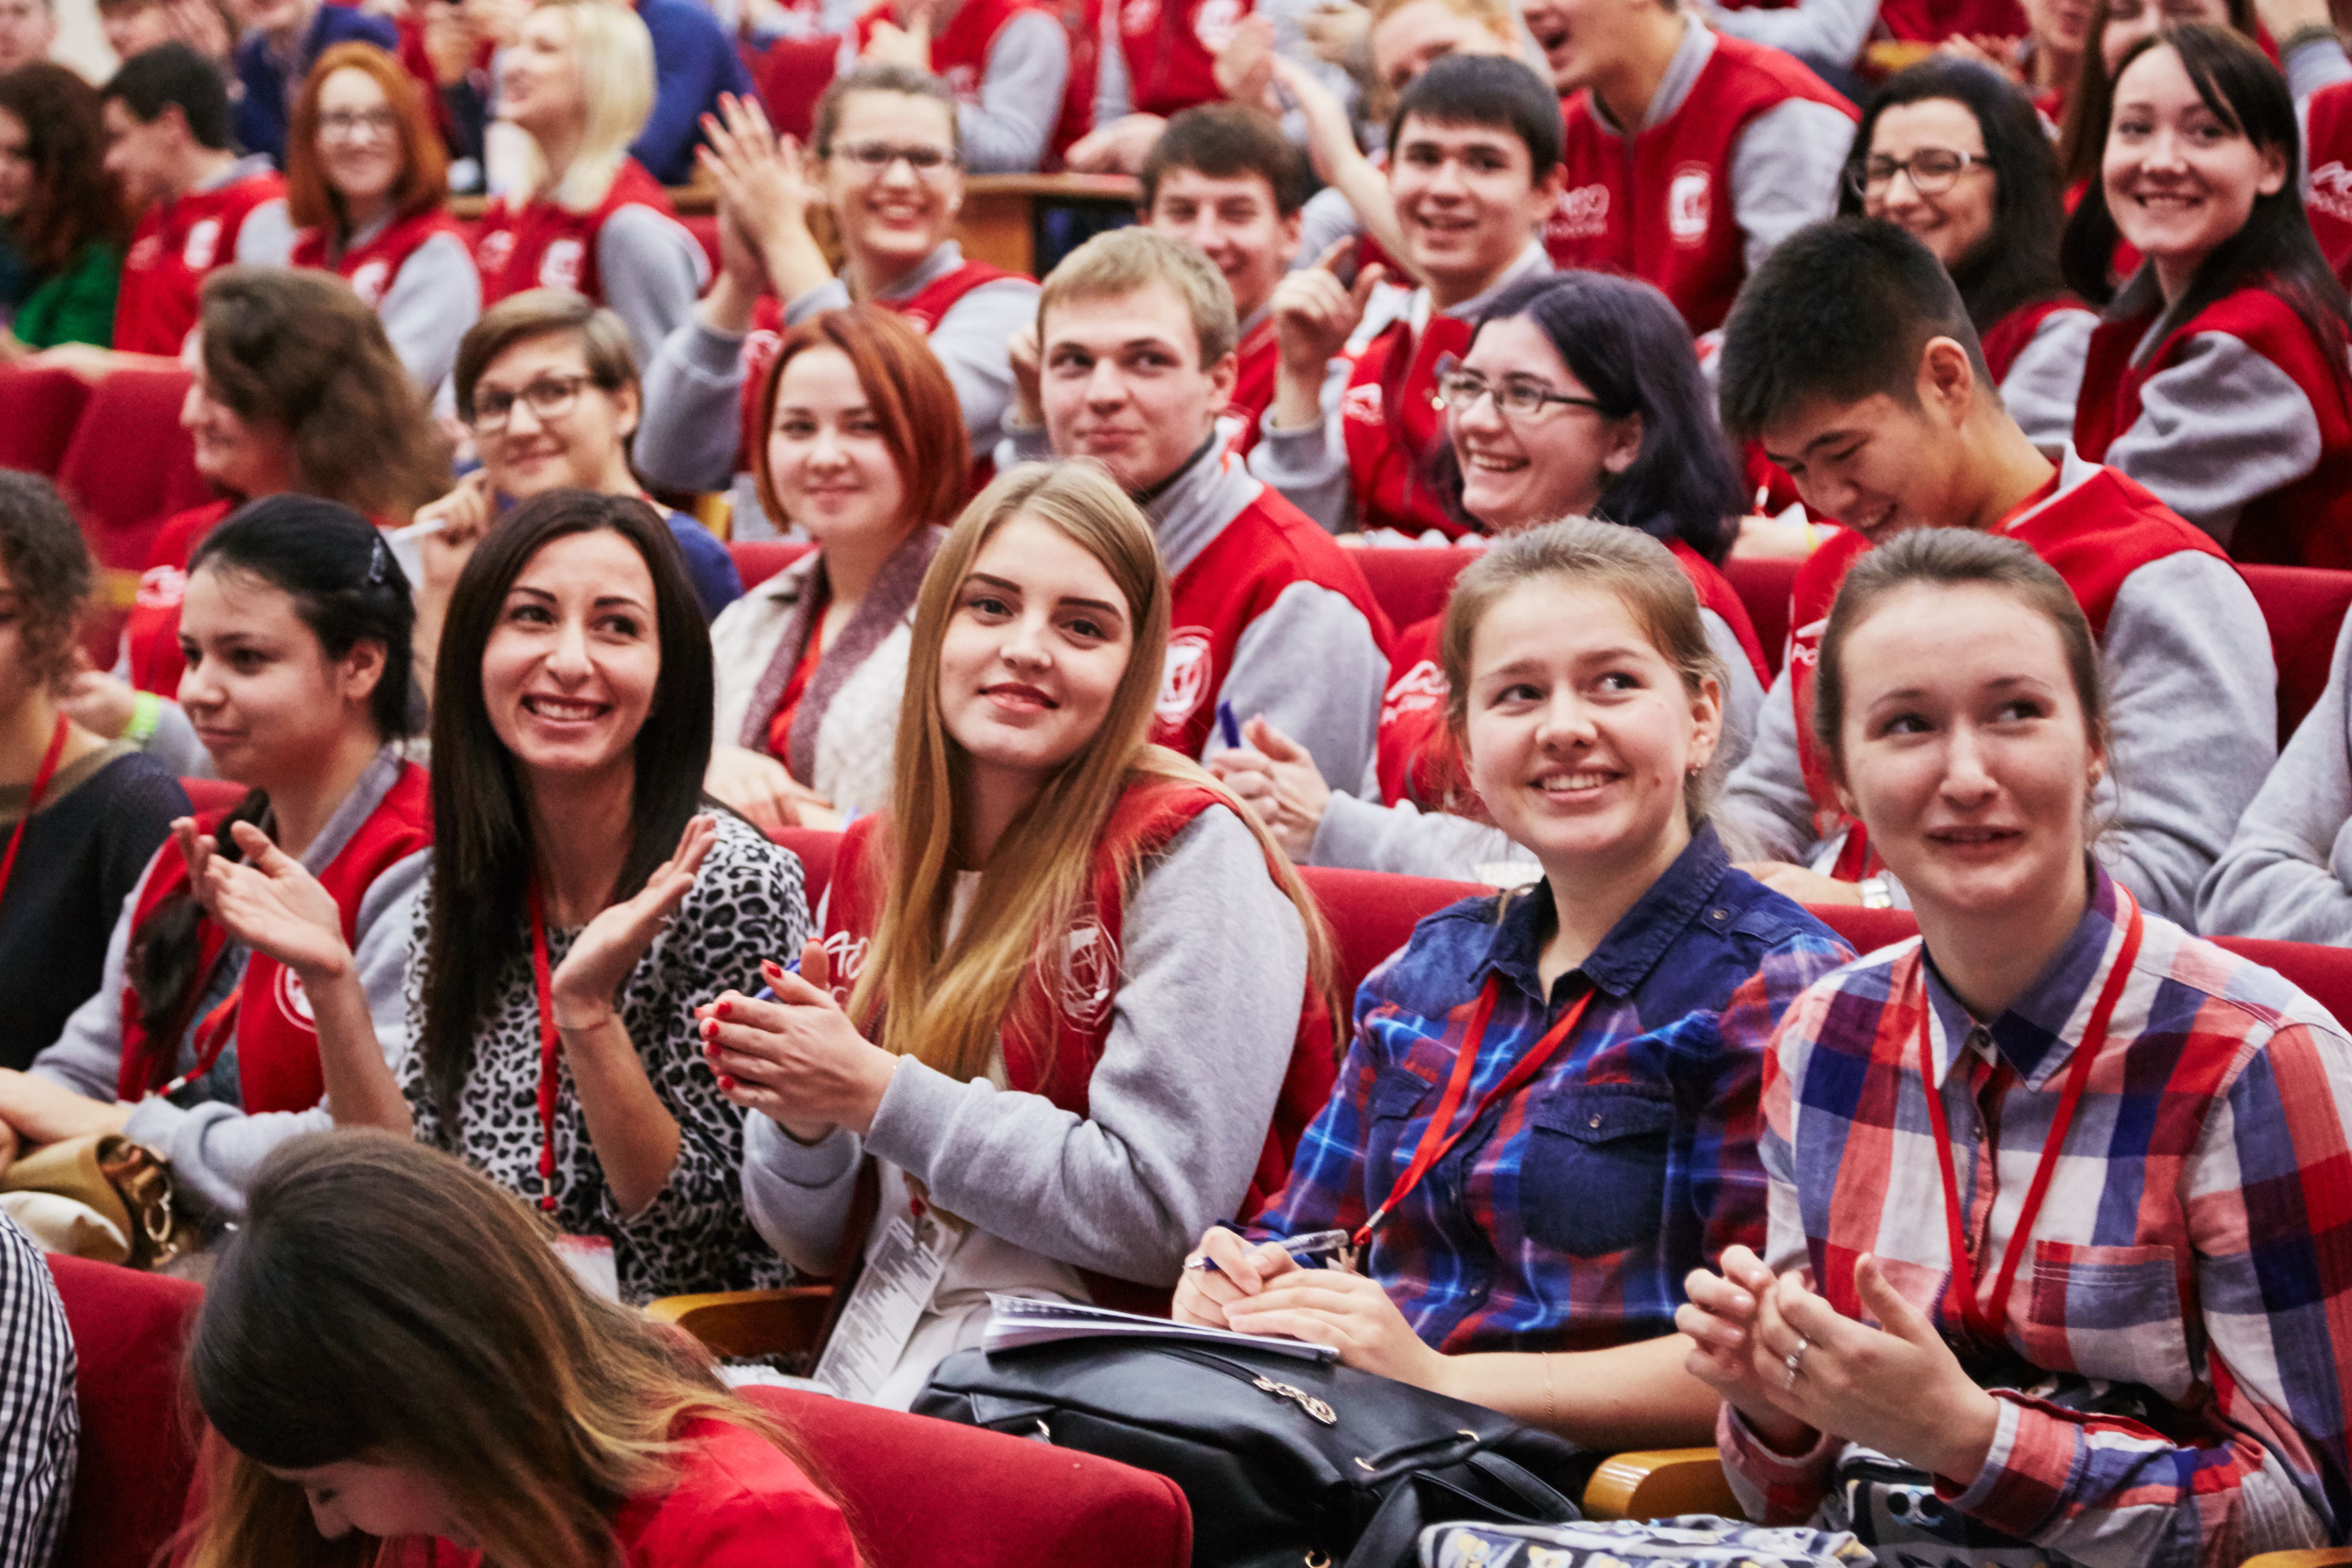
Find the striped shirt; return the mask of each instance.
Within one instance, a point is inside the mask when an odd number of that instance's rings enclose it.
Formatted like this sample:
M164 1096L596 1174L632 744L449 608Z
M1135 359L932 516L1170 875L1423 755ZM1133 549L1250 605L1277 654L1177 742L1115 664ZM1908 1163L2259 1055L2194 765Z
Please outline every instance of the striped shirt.
M0 1213L0 1568L47 1568L57 1546L71 1500L79 1432L74 1343L55 1280L39 1249L13 1219Z
M2352 1042L2325 1010L2276 974L2147 914L2143 942L2096 1058L2008 1300L1990 1306L2005 1336L2004 1364L1963 1357L2001 1405L1996 1437L1980 1474L1937 1480L1937 1495L1969 1522L2008 1542L1949 1553L1953 1563L2049 1559L2091 1564L2233 1564L2248 1554L2338 1540L2352 1517L2346 1428L2352 1390L2336 1342L2352 1325ZM1790 1010L1765 1073L1763 1159L1770 1176L1770 1266L1805 1268L1833 1306L1858 1318L1851 1274L1861 1253L1875 1254L1891 1282L1954 1339L1965 1331L1946 1300L1951 1263L1940 1168L1916 1052L1922 994L1975 1275L1981 1290L2006 1251L2064 1088L2064 1073L2122 946L2130 897L2095 866L2092 897L2077 929L2032 986L1990 1025L1977 1023L1946 986L1916 938L1870 955L1822 982ZM1727 1405L1718 1431L1731 1481L1751 1516L1772 1523L1837 1515L1832 1436L1798 1457L1775 1455ZM2146 1421L2069 1407L2117 1404L2139 1391Z
M1256 1239L1362 1224L1412 1160L1462 1049L1475 1001L1491 978L1498 988L1457 1126L1580 995L1598 993L1559 1050L1520 1090L1488 1108L1381 1226L1359 1267L1378 1279L1423 1340L1447 1352L1602 1348L1670 1333L1686 1275L1732 1244L1762 1241L1765 1184L1756 1152L1757 1099L1765 1047L1784 1009L1849 952L1799 906L1731 868L1712 828L1706 826L1581 964L1544 991L1537 969L1553 923L1549 892L1465 900L1422 920L1409 944L1370 974L1356 998L1356 1037L1331 1098L1302 1140L1288 1183L1250 1229Z

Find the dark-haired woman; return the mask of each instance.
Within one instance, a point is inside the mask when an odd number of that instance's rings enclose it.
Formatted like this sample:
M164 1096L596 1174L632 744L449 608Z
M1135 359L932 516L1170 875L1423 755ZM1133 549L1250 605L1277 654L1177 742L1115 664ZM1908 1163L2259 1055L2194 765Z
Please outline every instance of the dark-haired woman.
M1720 765L1727 769L1747 754L1763 698L1764 657L1746 611L1718 567L1736 532L1742 481L1716 426L1686 327L1665 297L1645 282L1574 270L1508 286L1484 315L1462 363L1440 374L1450 445L1438 454L1434 481L1457 513L1495 536L1569 516L1595 515L1664 540L1699 595L1702 623L1726 672ZM1528 859L1494 827L1454 812L1470 808L1444 721L1448 689L1439 660L1440 615L1400 633L1379 727L1379 802L1329 788L1304 750L1260 719L1245 725L1246 747L1216 753L1210 766L1258 812L1296 858L1309 863L1488 880L1517 879L1497 863Z
M774 1414L724 1386L690 1343L583 1289L529 1209L446 1155L383 1132L345 1132L290 1142L256 1173L247 1213L212 1275L189 1353L189 1389L222 1443L206 1480L208 1505L192 1526L191 1568L318 1568L364 1561L393 1568L571 1568L605 1563L635 1568L857 1568L849 1525Z
M378 519L403 519L447 484L447 451L418 389L403 370L376 317L341 281L319 272L234 267L211 273L202 287L203 315L182 357L193 378L180 417L193 437L196 468L224 499L166 518L154 536L113 672L81 676L69 700L77 720L101 734L136 741L181 774L207 771L204 747L173 701L182 668L179 616L192 551L236 505L260 497L294 492L336 501Z
M559 489L525 502L483 537L457 580L442 637L432 712L434 854L429 876L403 920L417 958L404 1032L419 1043L391 1069L353 971L348 941L289 862L272 884L247 869L239 879L252 900L227 912L239 935L299 974L317 1012L321 1054L366 1083L364 1120L440 1145L547 1211L565 1232L610 1243L620 1294L634 1303L661 1295L781 1284L784 1268L749 1226L740 1189L743 1124L698 1057L692 1008L728 987L751 984L762 959L797 952L810 927L798 861L730 814L700 814L713 712L711 647L675 540L650 506L638 499Z
M366 1108L365 1084L320 1052L317 1024L325 1017L300 976L234 938L234 907L246 878L300 879L346 944L345 971L356 1005L377 1020L387 1049L404 1047L407 925L388 913L422 878L429 827L425 774L398 752L411 724L410 636L414 615L407 583L372 524L346 507L291 495L256 501L205 539L192 561L180 637L188 656L178 695L219 773L252 791L234 810L179 821L113 927L100 987L26 1073L0 1072L0 1115L27 1144L92 1132L121 1131L167 1154L182 1191L232 1215L260 1157L292 1133L352 1119Z
M2295 187L2299 136L2285 81L2253 46L2227 29L2192 25L2167 29L2132 47L2116 76L2101 180L2078 208L2064 239L2067 278L2087 299L2109 300L2105 266L2118 235L2147 259L2109 304L2091 342L2074 434L2080 456L2123 470L2243 560L2332 567L2352 566L2352 308L2315 242Z
M110 345L115 301L129 226L117 187L101 168L105 142L97 91L74 72L58 64L37 60L0 76L0 218L11 247L31 271L32 286L0 335L0 359L67 342Z
M75 659L74 629L96 574L77 521L47 481L30 475L0 470L0 1066L21 1068L57 1037L73 1009L100 988L106 943L123 903L188 801L168 770L125 742L106 741L70 721L57 700Z
M2087 344L2097 317L2068 292L2058 268L2058 244L2063 218L2055 158L2038 115L2021 89L1986 68L1961 60L1937 58L1890 77L1868 104L1857 129L1841 211L1890 220L1921 240L1951 274L1979 333L1989 371L2011 415L2036 446L2053 450L2071 437Z

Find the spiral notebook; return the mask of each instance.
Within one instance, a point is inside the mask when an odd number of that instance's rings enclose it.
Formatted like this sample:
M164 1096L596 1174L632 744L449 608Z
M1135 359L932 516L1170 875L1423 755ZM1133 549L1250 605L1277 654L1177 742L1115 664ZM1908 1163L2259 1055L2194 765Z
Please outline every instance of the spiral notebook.
M1335 1349L1292 1339L1246 1334L1066 1301L1035 1300L990 1293L992 1313L981 1346L991 1352L1082 1337L1123 1337L1243 1347L1288 1355L1310 1362L1328 1363L1337 1360Z

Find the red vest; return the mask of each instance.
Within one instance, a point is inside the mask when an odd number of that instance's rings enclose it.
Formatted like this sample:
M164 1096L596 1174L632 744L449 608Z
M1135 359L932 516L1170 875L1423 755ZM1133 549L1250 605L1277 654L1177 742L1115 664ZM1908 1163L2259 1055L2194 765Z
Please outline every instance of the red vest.
M1417 536L1433 527L1454 539L1474 530L1450 513L1424 477L1423 465L1444 433L1444 412L1436 395L1436 363L1444 354L1465 355L1473 335L1473 323L1433 310L1416 340L1407 321L1393 322L1370 343L1357 362L1342 400L1342 426L1360 531L1389 527Z
M298 232L289 260L293 267L330 269L345 279L362 301L374 310L411 255L429 239L439 234L463 235L461 228L445 209L437 208L395 220L367 243L349 249L338 258L332 257L332 233L324 226Z
M1050 137L1043 172L1062 171L1067 148L1093 130L1094 102L1099 76L1103 0L1059 0L1055 7L1068 39L1069 67L1062 115Z
M1014 1090L1039 1094L1078 1117L1087 1116L1089 1079L1106 1047L1121 971L1123 910L1138 863L1162 848L1204 810L1231 801L1210 787L1145 778L1128 786L1094 848L1090 898L1066 935L1050 983L1033 963L1024 994L1009 1011L1001 1036L1007 1081ZM863 964L886 900L890 847L887 813L872 813L854 821L842 839L829 885L824 934L835 996L845 1000ZM1302 1001L1287 1075L1242 1211L1247 1215L1284 1184L1299 1138L1328 1098L1336 1075L1331 1017L1324 997L1310 984ZM1041 1039L1024 1020L1050 1020L1051 1034ZM1270 856L1268 874L1280 878Z
M1231 521L1171 584L1171 626L1163 682L1149 739L1192 758L1201 756L1215 722L1216 694L1232 671L1235 650L1244 633L1286 589L1300 582L1312 583L1342 595L1364 615L1383 650L1391 645L1391 632L1359 567L1325 531L1269 487ZM1227 453L1220 460L1232 465L1240 461Z
M1450 690L1437 656L1444 618L1443 612L1399 633L1391 666L1391 681L1383 697L1378 730L1378 772L1384 802L1411 801L1423 810L1448 810L1450 800L1468 791L1445 714ZM1769 674L1762 647L1744 605L1722 572L1678 538L1664 542L1696 590L1700 605L1720 616L1733 630L1760 684L1769 684Z
M1228 449L1244 458L1260 438L1263 417L1275 397L1279 354L1274 321L1270 314L1237 344L1237 376L1226 413L1242 420L1241 428L1234 434Z
M2072 297L2062 296L2024 305L2010 311L1980 334L1980 344L1992 382L1996 387L2006 379L2020 354L2051 315L2085 308Z
M2096 637L2102 640L2118 591L2133 571L2173 554L2189 551L2226 559L2210 537L2170 510L2152 493L2117 470L2106 468L1998 531L2027 543L2067 582ZM1813 684L1828 615L1848 567L1870 546L1864 537L1849 529L1824 544L1801 566L1792 588L1788 667L1804 784L1813 803L1816 837L1822 841L1851 829L1831 874L1843 880L1857 880L1883 868L1857 821L1845 816L1812 735Z
M2159 343L2141 364L2132 365L2131 353L2156 319L2152 311L2126 321L2104 321L2095 329L2087 353L2074 433L2075 448L2085 460L2100 461L2113 442L2137 421L2141 412L2141 391L2151 375L2171 364L2198 333L2219 332L2236 338L2290 376L2305 391L2317 419L2323 447L2312 472L2248 502L2240 512L2230 552L2239 561L2336 569L2352 568L2352 370L2343 332L2324 343L2280 295L2258 285L2242 288L2204 309Z
M122 266L111 347L122 352L176 356L199 317L199 286L211 269L234 261L243 222L257 207L286 195L285 182L278 174L265 171L210 190L194 191L152 205L141 218Z
M988 55L1003 27L1016 15L1035 7L1030 0L963 0L944 29L930 40L930 70L943 79L961 103L980 104ZM892 0L881 0L858 17L853 28L854 47L862 56L879 22L895 20Z
M605 221L625 205L645 205L676 221L676 210L666 191L635 159L625 159L602 203L589 213L574 213L543 194L533 196L518 208L504 195L493 197L484 214L476 245L476 259L482 284L482 301L485 308L518 292L542 286L575 291L600 304L603 300L596 258L597 240Z
M225 500L175 514L163 523L137 585L134 601L123 626L129 681L137 690L175 700L184 667L178 643L178 627L187 577L186 565L196 546L233 509L235 503Z
M2338 277L2352 276L2352 82L2341 82L2321 89L2306 100L2305 163L2308 172L2305 208L2314 234Z
M247 1113L309 1110L325 1095L310 1005L296 974L257 951L250 953L239 989L235 1026L241 1105ZM344 940L356 943L359 907L371 886L392 866L432 843L427 773L414 763L404 763L389 793L317 878L341 910ZM151 1041L142 1025L137 996L127 986L122 998L123 1050L118 1097L134 1102L172 1077L178 1041ZM164 846L140 890L132 915L134 934L169 897L187 888L187 864L171 845ZM227 939L221 928L207 920L200 924L200 976L207 973ZM215 832L228 812L205 813L198 819L203 832Z
M1116 0L1121 47L1128 68L1131 110L1169 118L1187 108L1223 100L1224 95L1214 76L1214 60L1253 8L1252 0Z
M1563 103L1566 189L1543 237L1555 266L1630 273L1662 289L1696 334L1720 327L1746 273L1744 244L1733 210L1732 158L1738 137L1755 117L1794 98L1832 105L1853 120L1855 109L1794 58L1771 48L1721 34L1681 108L1663 123L1626 139L1603 126L1586 89Z

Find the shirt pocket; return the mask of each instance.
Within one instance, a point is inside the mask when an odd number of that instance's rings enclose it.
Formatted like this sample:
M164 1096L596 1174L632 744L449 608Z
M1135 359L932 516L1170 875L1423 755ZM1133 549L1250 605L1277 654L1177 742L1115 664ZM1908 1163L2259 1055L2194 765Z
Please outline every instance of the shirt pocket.
M1576 1258L1599 1257L1654 1241L1660 1233L1675 1112L1672 1102L1631 1086L1586 1086L1551 1094L1529 1110L1530 1131L1520 1170L1520 1195L1526 1230L1531 1240Z
M1408 1133L1415 1125L1412 1118L1436 1089L1435 1084L1405 1068L1391 1066L1382 1070L1373 1083L1365 1110L1365 1206L1368 1213L1380 1205L1413 1150Z
M2138 1384L2176 1403L2189 1392L2193 1381L2187 1330L2183 1319L2176 1249L2164 1246L2107 1247L2036 1240L2025 1316L2025 1353L2038 1366L2105 1380Z

